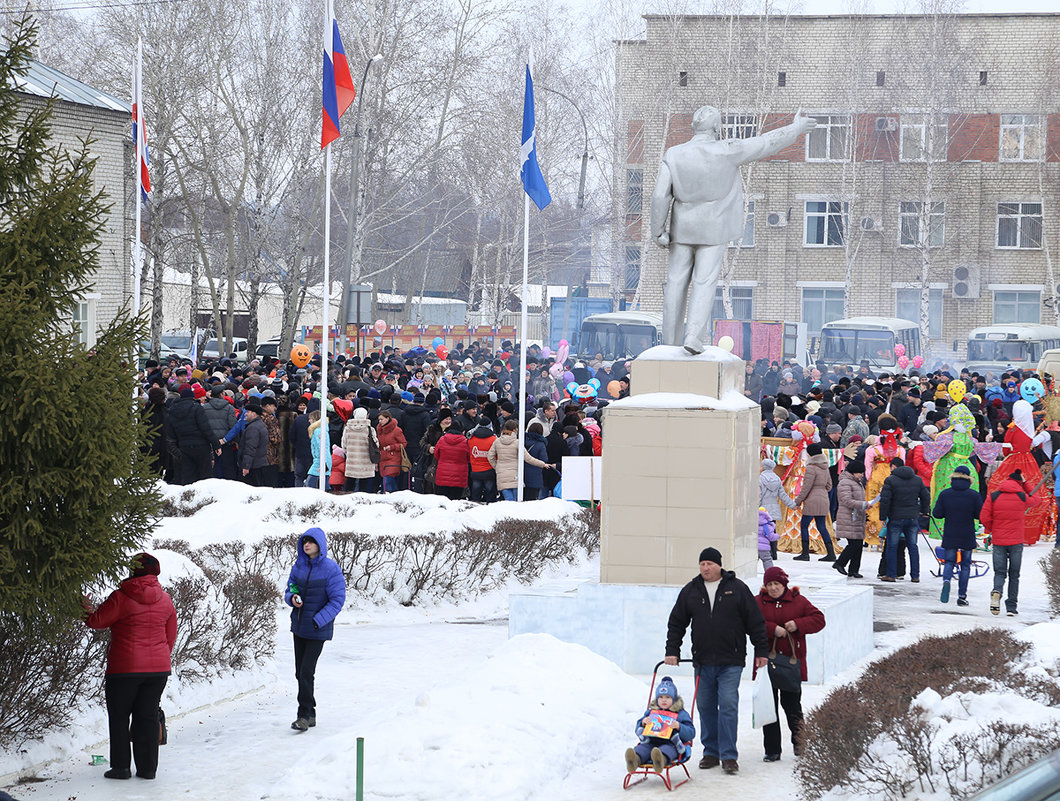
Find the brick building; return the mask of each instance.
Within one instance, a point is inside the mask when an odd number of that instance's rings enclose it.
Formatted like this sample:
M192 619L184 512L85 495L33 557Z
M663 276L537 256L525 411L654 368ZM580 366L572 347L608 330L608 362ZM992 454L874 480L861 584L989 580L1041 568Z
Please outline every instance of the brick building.
M713 105L723 112L723 137L747 137L788 123L798 107L818 119L818 128L784 151L744 171L747 218L743 241L730 245L714 313L726 317L721 285L727 285L734 318L806 320L812 337L827 320L866 315L895 316L918 321L922 310L928 317L933 353L964 352L964 338L970 328L995 323L1026 322L1058 325L1060 225L1060 14L968 14L952 16L647 16L645 40L619 42L616 62L619 117L614 208L617 228L612 291L648 310L660 310L667 254L650 239L650 199L663 151L691 137L691 117L698 106Z
M15 86L28 113L43 108L51 97L55 97L50 123L54 142L71 150L80 148L82 140L91 139L89 150L97 159L93 174L95 190L104 192L111 207L104 221L99 250L100 269L94 277L91 289L81 298L71 299L71 320L86 345L91 346L95 341L98 327L107 323L132 296L132 278L130 244L133 231L131 193L135 178L132 172L131 108L128 103L84 84L54 69L32 60L28 74Z

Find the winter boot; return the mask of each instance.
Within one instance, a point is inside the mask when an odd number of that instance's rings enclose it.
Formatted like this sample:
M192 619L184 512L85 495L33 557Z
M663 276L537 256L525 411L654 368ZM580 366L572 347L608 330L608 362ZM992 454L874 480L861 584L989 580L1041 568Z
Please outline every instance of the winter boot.
M818 561L827 562L836 562L837 558L835 554L831 539L827 533L824 533L823 537L826 547L827 552L825 556L820 558Z
M665 770L667 763L667 759L663 754L659 748L656 747L651 749L651 760L653 768L657 773L661 773Z
M994 615L999 615L1000 611L1001 597L1001 593L995 590L991 592L990 599L990 612Z
M948 603L950 595L950 591L951 587L950 581L944 581L943 584L940 596L940 601L943 603Z
M794 561L810 561L809 548L809 539L807 538L802 540L802 550L800 556L794 557Z
M307 731L309 727L309 721L305 718L299 717L291 724L291 728L298 731L303 732Z
M626 748L625 755L625 762L627 773L633 773L637 771L640 766L640 761L639 757L636 753L634 748Z

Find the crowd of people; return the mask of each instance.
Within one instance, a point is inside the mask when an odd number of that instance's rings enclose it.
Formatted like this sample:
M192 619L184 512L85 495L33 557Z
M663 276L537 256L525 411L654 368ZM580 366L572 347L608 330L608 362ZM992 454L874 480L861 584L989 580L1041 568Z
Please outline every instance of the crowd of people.
M868 546L880 550L878 576L883 582L920 581L920 540L926 535L943 574L942 603L949 602L951 580L958 577L957 605L966 606L974 550L991 550L993 571L990 611L998 615L1007 582L1006 612L1017 615L1019 578L1023 547L1056 539L1059 521L1054 494L1060 482L1060 431L1045 382L1052 377L1014 371L996 375L944 370L875 375L867 361L855 368L820 364L806 370L794 363L760 362L746 365L745 395L761 404L762 452L760 480L759 557L768 570L779 550L795 553L797 562L809 560L812 551L849 578L861 579L862 554ZM838 539L846 543L837 557Z
M442 359L420 348L401 355L388 346L363 358L339 356L327 363L326 399L321 399L321 359L316 355L305 368L267 358L241 366L229 358L196 364L177 358L147 362L143 375L142 415L151 431L145 450L155 470L169 483L185 485L209 477L237 480L264 487L315 487L332 492L391 492L403 489L486 502L517 499L520 425L518 352L507 340L495 352L474 341L466 349L459 343ZM598 354L589 360L558 359L536 345L528 347L526 371L527 409L522 457L524 499L535 499L552 494L561 480L562 457L600 455L603 444L599 410L629 393L629 363L608 363Z

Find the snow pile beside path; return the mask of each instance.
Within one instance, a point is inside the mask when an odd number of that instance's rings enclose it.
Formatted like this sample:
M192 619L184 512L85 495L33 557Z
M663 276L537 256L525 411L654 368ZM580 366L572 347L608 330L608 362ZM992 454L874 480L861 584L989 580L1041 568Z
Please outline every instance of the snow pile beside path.
M364 691L378 698L378 713L351 731L313 744L265 797L270 799L307 798L346 801L354 796L356 781L356 735L365 736L365 786L367 798L435 799L505 799L564 796L562 785L573 772L590 770L600 754L614 754L609 766L621 764L623 751L635 743L631 727L645 706L648 688L612 663L582 647L562 642L548 635L530 634L511 639L471 672L421 693L411 709L402 704L407 688L389 686L385 676ZM691 679L677 681L684 694L691 695Z
M356 531L372 534L431 535L470 529L488 530L501 519L562 522L583 510L578 505L555 498L523 503L505 502L483 505L405 491L384 495L356 494L334 495L310 488L263 489L232 481L209 479L187 487L159 485L160 492L171 507L186 512L163 518L154 533L156 540L178 539L187 541L192 548L237 540L250 544L272 536L297 535L316 525L327 533Z

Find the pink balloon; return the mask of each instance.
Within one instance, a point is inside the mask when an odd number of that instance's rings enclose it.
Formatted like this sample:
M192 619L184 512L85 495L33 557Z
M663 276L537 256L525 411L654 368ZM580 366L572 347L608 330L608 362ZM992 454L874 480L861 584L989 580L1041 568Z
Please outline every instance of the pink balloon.
M896 356L901 357L905 355L906 349L904 344L899 343L894 346L894 352Z
M377 334L381 335L385 334L388 328L387 324L384 320L380 319L375 322L374 326L374 330Z
M923 356L919 355L913 356L912 362L913 366L918 369L923 366L924 361Z
M561 339L558 344L560 348L567 347L569 348L569 344L568 340L564 339Z
M551 357L551 349L547 346L543 346L541 349L541 353L542 357L547 359Z
M905 369L909 365L910 361L908 357L903 355L898 358L897 363L901 369Z

